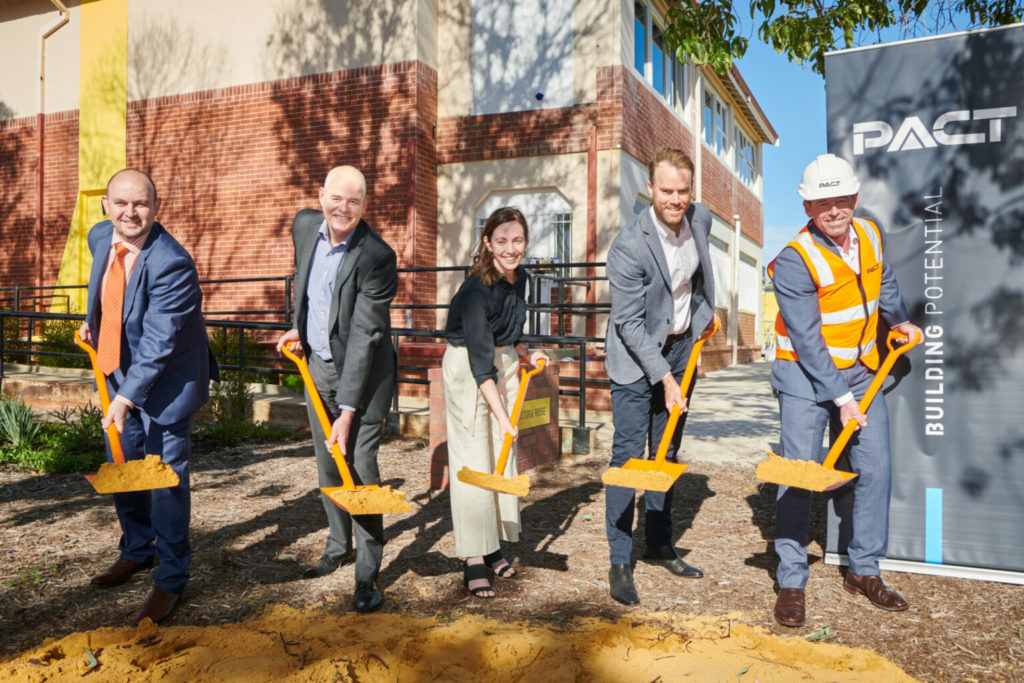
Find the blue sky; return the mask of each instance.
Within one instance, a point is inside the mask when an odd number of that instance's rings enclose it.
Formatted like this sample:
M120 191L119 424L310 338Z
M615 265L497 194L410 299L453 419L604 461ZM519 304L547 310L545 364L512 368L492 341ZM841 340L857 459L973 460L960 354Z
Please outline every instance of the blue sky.
M738 68L779 137L779 146L762 145L764 221L764 242L763 259L765 266L807 221L797 189L803 169L816 155L826 153L825 79L807 68L791 62L760 41L753 39L745 56L737 62Z

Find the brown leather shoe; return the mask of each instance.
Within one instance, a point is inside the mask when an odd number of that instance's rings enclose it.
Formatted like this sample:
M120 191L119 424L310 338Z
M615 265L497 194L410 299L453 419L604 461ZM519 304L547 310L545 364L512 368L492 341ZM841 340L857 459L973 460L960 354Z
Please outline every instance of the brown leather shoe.
M805 589L783 588L779 590L774 610L774 617L779 624L788 627L798 627L805 624Z
M91 578L90 583L95 586L104 588L116 586L122 584L134 573L150 568L154 566L154 560L152 556L146 561L139 563L122 557L117 560L104 572Z
M146 618L150 618L154 623L158 623L168 617L175 607L181 595L157 588L154 588L145 602L135 616L134 621L136 625Z
M877 575L861 576L848 572L844 580L844 589L853 594L864 594L872 604L881 609L889 611L903 611L909 608L908 602L898 593L887 588L881 577Z

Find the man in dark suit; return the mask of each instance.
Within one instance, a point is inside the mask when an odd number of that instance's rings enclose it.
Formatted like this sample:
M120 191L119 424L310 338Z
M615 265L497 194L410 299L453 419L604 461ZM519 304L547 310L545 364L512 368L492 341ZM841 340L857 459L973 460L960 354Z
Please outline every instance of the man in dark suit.
M112 422L117 426L126 460L141 459L148 453L157 454L179 475L178 486L147 491L113 494L122 533L119 559L103 573L91 578L91 584L104 588L124 583L132 573L154 566L154 554L160 558L151 594L135 617L136 623L147 617L157 623L171 614L187 582L191 548L189 540L190 498L189 478L190 438L195 412L208 400L211 360L201 309L202 299L196 267L188 252L155 220L161 203L152 180L142 172L126 168L112 176L102 201L109 219L94 226L87 237L94 260L89 281L87 319L79 331L85 342L94 343L113 399L103 420L104 431Z
M611 381L614 433L611 466L620 467L631 458L643 458L647 449L652 458L674 404L684 411L694 384L681 389L679 383L695 341L714 321L714 281L708 242L712 219L707 208L691 201L694 164L680 149L660 148L649 166L648 190L653 204L622 228L609 250L606 269L611 293L611 308L606 339L606 370ZM606 486L606 529L610 552L609 592L616 601L629 605L640 603L630 567L635 489L616 486ZM663 566L677 576L699 578L704 574L681 559L673 546L671 498L672 489L664 493L649 491L645 492L646 561ZM675 461L686 412L682 412L666 458Z
M332 168L318 194L322 211L303 210L294 218L292 232L295 251L295 327L279 337L277 348L300 341L319 395L333 423L330 435L324 434L308 396L307 404L321 488L342 485L340 474L329 450L337 442L346 456L357 484L380 484L377 456L384 423L392 396L397 360L390 334L390 304L397 290L396 254L364 220L366 189L364 176L352 166ZM325 550L318 563L304 571L305 578L317 578L355 560L355 610L362 612L374 611L383 601L376 584L383 553L383 519L381 515L349 515L320 492L329 527ZM357 551L352 547L353 519Z

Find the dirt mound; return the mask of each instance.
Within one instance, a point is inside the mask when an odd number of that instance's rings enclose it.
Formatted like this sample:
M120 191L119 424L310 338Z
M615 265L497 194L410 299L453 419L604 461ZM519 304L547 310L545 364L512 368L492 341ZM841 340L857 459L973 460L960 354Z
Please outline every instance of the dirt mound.
M485 618L414 618L391 614L341 616L278 606L253 621L236 624L158 628L147 620L137 628L105 628L51 640L0 665L0 679L7 681L48 681L78 679L88 673L93 680L283 681L428 680L463 681L505 681L520 680L573 681L678 680L685 676L697 680L790 681L795 679L841 681L914 681L892 663L871 651L824 643L812 643L800 637L781 638L739 622L740 613L715 617L681 617L658 613L613 623L594 618L580 619L563 631L528 622L502 622Z

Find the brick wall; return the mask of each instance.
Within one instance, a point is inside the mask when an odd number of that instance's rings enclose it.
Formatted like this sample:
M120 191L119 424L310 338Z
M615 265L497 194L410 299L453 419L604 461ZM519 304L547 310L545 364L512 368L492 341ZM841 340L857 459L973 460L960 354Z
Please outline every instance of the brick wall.
M285 276L294 270L289 222L300 208L318 208L317 191L330 167L348 163L361 169L367 180L366 220L396 249L400 267L433 266L436 235L436 168L431 138L436 119L436 72L419 62L404 62L129 103L128 116L128 163L151 172L165 199L160 216L177 238L193 253L202 279ZM283 308L281 284L246 283L206 286L206 309L238 309ZM432 303L435 288L430 278L404 279L395 302ZM396 310L394 322L404 326L406 317Z
M202 279L285 276L294 270L289 221L300 208L318 208L317 191L329 169L338 164L354 164L366 174L368 187L366 218L398 252L400 267L436 265L436 158L433 139L437 108L436 72L419 62L405 62L128 103L127 164L151 173L164 200L159 219L193 253ZM0 201L0 227L8 247L0 258L3 285L35 285L35 266L31 259L30 238L34 238L36 149L34 117L0 123L0 155L3 191ZM45 160L45 285L55 282L77 194L78 131L76 111L47 116ZM243 309L258 311L285 307L282 283L207 284L205 307L210 310ZM433 304L436 290L433 276L403 277L396 302ZM413 321L431 327L432 315L424 310ZM397 311L394 323L405 326L405 315Z
M549 398L550 423L521 429L518 436L517 465L520 474L532 468L555 461L560 457L560 438L558 409L558 382L559 362L547 363L543 370L531 378L525 397L526 401L541 398ZM452 473L448 473L447 427L441 368L429 369L430 389L430 433L429 442L431 454L430 488L445 488Z
M73 214L77 195L78 157L78 112L61 112L45 116L44 122L44 205L42 282L38 281L37 201L38 139L37 117L25 117L0 123L0 230L5 249L0 250L0 286L36 286L55 282L63 253L63 246Z

